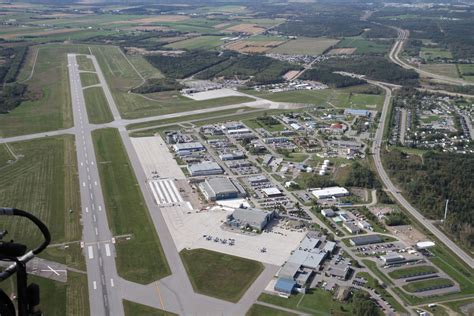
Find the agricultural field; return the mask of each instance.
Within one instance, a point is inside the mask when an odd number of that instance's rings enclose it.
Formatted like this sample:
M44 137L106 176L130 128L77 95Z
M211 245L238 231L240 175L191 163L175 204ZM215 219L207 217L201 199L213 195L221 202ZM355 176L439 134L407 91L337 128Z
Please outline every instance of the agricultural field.
M203 49L207 50L214 49L218 47L223 44L223 41L221 40L222 36L198 36L180 41L174 42L165 46L165 47L175 49L186 49L190 50L195 49Z
M363 55L370 54L384 55L388 52L391 46L391 41L383 41L379 40L377 41L369 40L358 37L349 37L341 40L336 46L336 48L356 48L354 54L359 54Z
M104 93L102 87L91 87L84 90L84 95L87 112L88 117L90 123L94 124L107 123L113 121L113 116L110 109Z
M241 53L263 53L273 49L285 42L278 40L243 40L237 42L231 43L226 45L225 48L231 50L237 51Z
M34 100L26 101L21 104L9 113L5 115L0 115L0 137L7 137L24 134L29 134L71 127L73 122L67 66L66 54L71 52L80 53L87 53L86 46L53 44L40 47L34 68L34 72L30 80L23 82L28 85L28 89L34 97ZM33 58L26 61L34 63L35 59ZM26 66L30 68L33 66Z
M294 40L290 40L283 44L271 50L271 53L286 54L314 55L314 56L323 54L327 49L337 44L340 40L321 37L322 38L299 38Z
M238 24L230 27L223 30L224 32L235 33L243 33L251 35L253 35L261 33L265 30L264 28L252 23L241 23L243 24Z
M132 240L120 242L116 244L117 254L117 268L119 275L128 280L144 284L148 284L169 274L169 268L159 240L136 180L123 144L117 129L100 129L92 133L99 172L110 228L114 235L127 234L132 234ZM142 256L145 252L148 256Z
M188 273L191 282L196 292L233 302L237 302L265 268L261 263L251 260L229 255L202 249L185 250L180 252L183 263Z
M463 79L474 82L474 64L457 64L458 70Z
M421 69L431 73L450 77L455 78L459 78L459 75L458 70L455 64L421 64L420 67Z
M85 87L98 84L100 83L98 78L96 74L94 73L80 73L80 77L82 86Z

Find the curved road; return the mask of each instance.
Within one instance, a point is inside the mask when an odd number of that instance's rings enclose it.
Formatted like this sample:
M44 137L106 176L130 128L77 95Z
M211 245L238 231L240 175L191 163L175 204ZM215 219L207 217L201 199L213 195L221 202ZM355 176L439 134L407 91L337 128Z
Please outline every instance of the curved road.
M400 28L392 27L398 31L398 37L396 41L389 54L389 59L393 62L406 69L412 69L422 75L435 79L440 82L447 84L456 85L474 85L474 83L470 82L460 79L453 78L441 75L431 73L427 71L420 69L405 62L399 57L399 55L403 49L405 42L409 36L409 31Z
M458 246L440 230L427 219L406 200L390 179L385 170L382 164L381 155L381 148L383 140L383 133L386 122L391 100L392 93L391 89L379 82L376 81L366 80L370 83L384 89L386 93L381 116L379 126L376 133L372 148L376 169L387 190L391 193L398 202L402 206L418 221L428 230L433 234L472 269L474 266L474 261L472 257Z

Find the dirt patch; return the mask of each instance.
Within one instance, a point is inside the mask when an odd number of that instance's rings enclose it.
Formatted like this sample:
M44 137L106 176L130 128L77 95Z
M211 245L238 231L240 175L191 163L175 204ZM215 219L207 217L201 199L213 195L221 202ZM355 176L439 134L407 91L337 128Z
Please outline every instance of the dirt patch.
M252 35L257 34L264 31L265 29L256 25L257 24L247 24L243 23L245 24L239 24L228 28L223 31L231 32L235 32L251 34Z
M217 29L221 29L226 27L232 24L230 23L221 23L213 26L215 27L213 28Z
M299 73L299 71L295 70L291 70L289 71L282 77L286 80L291 80L296 77Z
M0 35L0 38L9 39L20 37L29 36L44 36L56 34L69 33L78 31L81 29L73 28L69 28L65 29L56 29L46 30L35 32L16 33L14 34L6 34Z
M411 226L412 225L402 225L400 226L387 226L387 228L390 232L391 233L399 239L409 245L412 245L416 243L421 241L425 241L427 239L425 235Z
M267 51L282 44L284 42L282 41L241 41L233 43L226 45L227 50L228 49L233 50L243 53L262 53Z
M335 49L331 49L328 53L328 55L348 55L353 54L356 50L356 48L333 48Z

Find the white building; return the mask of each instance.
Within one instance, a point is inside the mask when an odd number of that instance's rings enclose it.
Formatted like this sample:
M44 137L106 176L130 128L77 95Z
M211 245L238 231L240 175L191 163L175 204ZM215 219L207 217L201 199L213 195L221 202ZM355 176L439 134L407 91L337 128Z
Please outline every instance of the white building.
M312 194L318 199L323 199L341 197L349 195L349 191L346 189L342 187L327 187L329 188L325 188L312 191Z

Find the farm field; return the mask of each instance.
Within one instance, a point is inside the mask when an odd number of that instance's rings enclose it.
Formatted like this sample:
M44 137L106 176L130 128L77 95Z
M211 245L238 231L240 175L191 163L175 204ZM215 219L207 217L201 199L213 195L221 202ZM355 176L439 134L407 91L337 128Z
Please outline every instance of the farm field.
M80 73L81 83L83 87L99 84L99 80L96 74L94 73Z
M66 54L70 52L82 53L86 52L86 47L77 45L61 45L56 44L40 46L33 75L31 79L25 82L35 99L24 102L8 114L0 116L0 137L7 137L24 134L29 134L67 128L72 126L72 114L67 66ZM28 62L34 62L34 59L28 59Z
M256 261L202 249L185 250L180 251L181 258L189 276L191 282L196 292L233 302L237 302L256 279L264 269L263 265Z
M248 34L253 35L263 32L265 29L262 27L256 24L252 23L241 23L243 24L238 24L225 29L223 31L231 33L244 33Z
M277 102L289 102L311 104L328 107L345 108L350 108L370 109L375 110L380 108L383 102L383 95L379 95L351 93L347 90L333 89L325 89L321 90L303 90L279 92L258 92L250 90L245 90L246 93Z
M372 41L358 37L349 37L341 40L336 46L336 48L355 48L355 54L383 54L388 53L391 46L391 41Z
M473 81L474 83L474 64L459 64L457 65L460 75L461 73L462 78L469 81Z
M99 129L92 133L100 178L110 227L113 235L132 234L132 240L118 242L116 246L117 252L117 268L119 275L130 281L146 284L159 279L169 274L169 268L154 227L132 169L117 129Z
M278 46L284 42L280 40L273 41L269 40L244 40L228 44L224 48L237 51L241 53L263 53L268 51Z
M427 71L431 73L450 77L455 78L459 78L459 74L457 68L455 64L421 64L421 69Z
M340 41L336 39L324 38L299 38L294 40L290 40L283 44L271 50L271 53L286 54L316 55L321 55L325 51L332 46L336 45Z
M103 91L102 87L91 87L84 90L84 95L87 112L88 117L90 123L94 124L107 123L113 121L113 117Z
M200 36L192 38L181 41L174 42L165 46L166 47L174 49L204 49L208 50L213 49L219 46L225 42L221 41L222 36Z
M226 105L253 101L253 99L246 97L227 97L203 101L197 101L184 97L177 93L173 92L166 92L151 94L146 97L136 94L128 93L129 89L139 85L142 81L138 75L121 53L117 47L109 46L94 46L90 48L97 58L106 79L123 118L134 118L180 112Z

